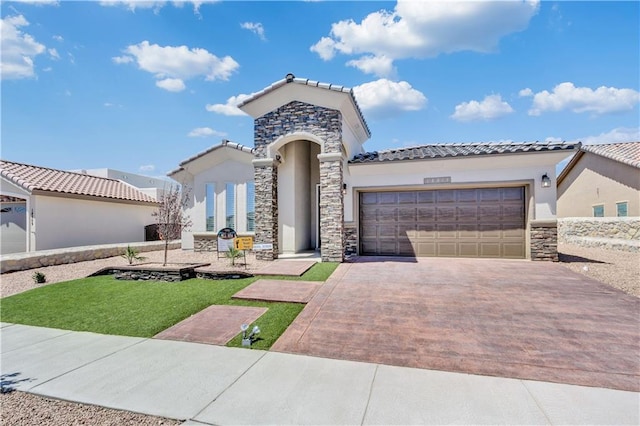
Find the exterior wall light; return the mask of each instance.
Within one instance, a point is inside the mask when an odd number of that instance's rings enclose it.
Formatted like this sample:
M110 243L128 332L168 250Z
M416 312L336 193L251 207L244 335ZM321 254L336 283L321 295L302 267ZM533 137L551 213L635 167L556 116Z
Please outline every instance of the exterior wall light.
M346 195L347 191L347 184L345 183L343 183L342 187L342 191L343 195Z
M547 174L548 173L544 173L541 179L541 185L543 188L547 188L551 186L551 180Z

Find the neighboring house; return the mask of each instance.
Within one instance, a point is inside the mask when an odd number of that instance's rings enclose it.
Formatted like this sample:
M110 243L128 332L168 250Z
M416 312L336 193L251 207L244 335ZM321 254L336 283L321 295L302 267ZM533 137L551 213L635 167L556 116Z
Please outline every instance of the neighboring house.
M557 181L558 201L558 217L611 217L640 216L640 142L630 142L596 145L584 145L574 156L560 174Z
M183 248L210 249L215 246L215 231L229 225L241 233L253 234L260 249L256 251L257 258L271 260L284 253L295 253L319 249L323 261L342 261L349 255L374 255L523 258L557 260L555 166L580 147L580 143L497 143L441 144L368 152L362 147L371 134L352 91L344 87L288 76L243 101L238 107L254 118L254 148L247 147L227 141L183 162L169 176L192 190L195 195L187 209L194 225L182 235Z
M108 168L102 168L98 169L92 169L70 170L73 172L91 175L94 176L118 180L124 182L137 188L142 192L153 197L154 199L159 200L162 195L169 190L173 183L165 178L165 179L132 173Z
M155 199L132 186L121 181L8 161L0 160L0 192L3 196L2 203L1 254L89 245L145 241L145 226L155 223L153 215L158 205Z

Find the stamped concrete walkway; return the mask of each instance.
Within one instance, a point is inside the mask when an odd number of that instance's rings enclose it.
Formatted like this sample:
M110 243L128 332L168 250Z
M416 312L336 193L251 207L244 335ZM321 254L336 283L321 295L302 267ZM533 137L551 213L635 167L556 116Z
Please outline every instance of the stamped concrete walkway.
M271 349L277 351L392 365L620 389L640 392L640 299L568 270L557 264L515 260L404 258L360 258L354 263L341 265Z

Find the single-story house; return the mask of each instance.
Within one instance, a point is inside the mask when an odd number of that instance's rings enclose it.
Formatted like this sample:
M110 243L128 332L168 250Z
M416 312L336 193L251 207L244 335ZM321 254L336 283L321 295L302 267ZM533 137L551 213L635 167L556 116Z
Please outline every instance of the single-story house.
M583 145L559 175L557 180L558 202L558 217L613 217L640 216L640 142L628 142L597 145Z
M555 166L581 147L579 143L479 143L426 145L367 153L364 146L371 133L351 89L299 78L290 75L244 100L238 107L255 119L253 148L226 141L184 161L169 176L193 191L191 203L186 209L193 226L182 235L184 249L213 249L216 232L225 226L255 237L257 258L271 260L282 254L319 250L323 261L343 261L347 255L370 255L527 258L557 261Z
M1 249L2 254L101 244L145 241L145 226L156 223L152 214L158 209L158 202L152 197L143 193L131 185L117 180L8 161L0 160L0 193L2 197L2 225L0 229Z

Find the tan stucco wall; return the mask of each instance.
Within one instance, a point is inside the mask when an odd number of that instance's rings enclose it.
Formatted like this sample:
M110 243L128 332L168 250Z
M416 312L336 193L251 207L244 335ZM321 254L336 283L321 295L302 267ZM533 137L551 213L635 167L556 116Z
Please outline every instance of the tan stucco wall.
M613 217L617 215L616 203L628 201L628 216L640 216L640 170L616 161L586 152L573 168L561 182L558 187L558 217L593 217L593 205L604 205L604 217Z

